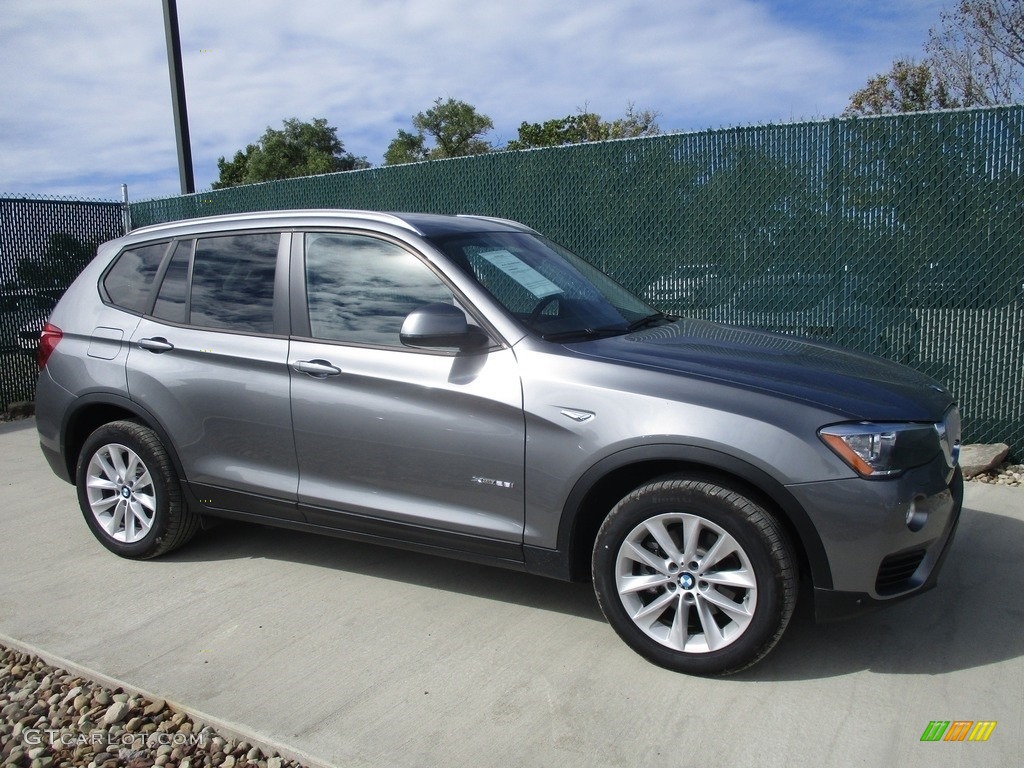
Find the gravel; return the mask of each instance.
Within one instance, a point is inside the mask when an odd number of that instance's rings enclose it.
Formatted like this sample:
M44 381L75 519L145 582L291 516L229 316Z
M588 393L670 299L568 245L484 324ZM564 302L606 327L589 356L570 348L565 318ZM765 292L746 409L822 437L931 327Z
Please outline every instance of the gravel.
M1016 464L1004 463L995 469L985 473L973 477L969 482L978 482L987 484L1000 485L1011 487L1021 487L1024 483L1024 464Z
M118 689L108 689L85 678L48 665L36 657L0 645L0 765L24 768L61 768L82 766L89 768L194 768L214 766L252 766L262 768L302 768L302 763L281 757L268 748L228 737L161 700L153 700Z

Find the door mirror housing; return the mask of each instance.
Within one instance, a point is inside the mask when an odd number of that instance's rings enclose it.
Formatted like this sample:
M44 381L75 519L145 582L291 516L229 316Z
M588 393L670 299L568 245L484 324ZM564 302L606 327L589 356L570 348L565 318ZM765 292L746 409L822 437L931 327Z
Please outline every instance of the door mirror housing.
M400 340L403 345L413 347L434 348L453 347L465 350L477 348L486 345L488 338L479 328L469 325L465 313L455 305L444 303L433 303L417 308L406 317L400 331Z

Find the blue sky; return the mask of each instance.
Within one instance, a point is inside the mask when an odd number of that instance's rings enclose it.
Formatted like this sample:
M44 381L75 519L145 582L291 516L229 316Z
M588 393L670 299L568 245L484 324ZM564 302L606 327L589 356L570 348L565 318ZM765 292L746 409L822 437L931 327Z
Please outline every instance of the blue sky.
M919 57L930 27L938 23L943 0L843 0L518 0L511 2L475 0L177 0L197 189L205 189L217 178L216 158L232 154L287 118L327 118L349 151L379 165L390 140L437 97L463 99L491 117L496 129L486 138L498 145L515 138L521 121L538 122L588 109L610 119L623 116L629 104L658 111L663 131L692 131L725 126L828 118L842 112L852 92L899 57ZM4 0L0 25L0 194L44 194L116 199L124 182L135 200L173 195L179 191L161 0Z

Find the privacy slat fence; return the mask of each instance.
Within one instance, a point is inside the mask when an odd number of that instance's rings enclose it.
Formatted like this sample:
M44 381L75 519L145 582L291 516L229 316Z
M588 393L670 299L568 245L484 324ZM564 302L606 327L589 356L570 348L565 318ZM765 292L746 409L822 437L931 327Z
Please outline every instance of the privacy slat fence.
M284 208L329 207L486 214L520 220L584 255L661 308L676 313L812 336L906 362L950 384L961 399L969 441L1009 441L1020 455L1024 439L1024 106L749 127L515 152L281 181L131 204L132 226L211 214Z
M32 400L37 372L32 335L42 325L56 300L94 254L96 245L123 232L121 204L115 202L78 200L56 198L0 197L0 414L14 401Z

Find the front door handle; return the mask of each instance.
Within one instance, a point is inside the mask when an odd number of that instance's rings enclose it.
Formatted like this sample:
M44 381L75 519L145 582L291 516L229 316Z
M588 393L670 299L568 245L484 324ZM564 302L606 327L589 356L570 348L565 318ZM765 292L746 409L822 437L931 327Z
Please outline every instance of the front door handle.
M159 337L153 337L151 338L141 338L137 343L140 348L159 353L169 351L174 349L174 345L168 342L165 338Z
M325 378L328 376L340 375L341 369L333 365L328 361L321 359L314 359L312 360L301 360L293 362L291 366L294 371L307 374L315 378Z

